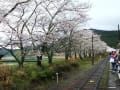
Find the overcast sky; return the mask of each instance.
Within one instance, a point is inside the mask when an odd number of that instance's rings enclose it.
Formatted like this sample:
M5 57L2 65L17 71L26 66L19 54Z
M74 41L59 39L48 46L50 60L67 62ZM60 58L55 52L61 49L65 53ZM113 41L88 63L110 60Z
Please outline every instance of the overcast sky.
M86 0L89 1L92 6L89 12L89 17L90 15L91 20L88 22L87 27L92 28L107 30L117 30L117 25L120 24L120 9L119 11L120 7L120 0Z

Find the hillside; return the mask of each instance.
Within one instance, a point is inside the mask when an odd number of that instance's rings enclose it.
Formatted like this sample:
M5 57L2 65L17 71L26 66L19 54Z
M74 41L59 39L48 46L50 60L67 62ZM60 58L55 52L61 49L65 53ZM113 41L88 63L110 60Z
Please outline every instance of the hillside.
M110 47L116 48L118 43L118 31L106 31L94 29L90 29L92 30L96 33L100 35L101 35L101 40L105 41Z
M9 52L2 48L0 48L0 55L10 54L9 53Z
M2 48L0 48L0 55L10 56L11 55L10 52L9 52L6 50ZM19 49L14 49L14 53L15 52Z

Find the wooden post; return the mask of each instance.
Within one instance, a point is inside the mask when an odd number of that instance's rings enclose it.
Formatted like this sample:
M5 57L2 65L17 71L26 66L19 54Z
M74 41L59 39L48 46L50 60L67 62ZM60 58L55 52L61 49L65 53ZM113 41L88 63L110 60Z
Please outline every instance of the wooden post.
M93 42L93 38L94 38L92 34L92 65L94 65L94 49Z
M58 72L56 72L56 79L57 85L59 81Z
M118 44L120 41L120 34L119 23L118 26Z
M118 25L118 37L117 48L120 48L120 34L119 23Z

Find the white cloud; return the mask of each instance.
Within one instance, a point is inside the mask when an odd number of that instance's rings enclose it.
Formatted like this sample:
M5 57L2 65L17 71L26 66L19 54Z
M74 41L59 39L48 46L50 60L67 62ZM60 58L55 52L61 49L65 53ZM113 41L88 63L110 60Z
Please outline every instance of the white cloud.
M88 27L101 29L112 30L116 30L117 28L117 24L119 24L120 22L120 14L119 10L120 6L119 3L120 5L120 0L90 0L92 4L92 7L90 11L89 10L89 14L91 18L91 20L89 22Z

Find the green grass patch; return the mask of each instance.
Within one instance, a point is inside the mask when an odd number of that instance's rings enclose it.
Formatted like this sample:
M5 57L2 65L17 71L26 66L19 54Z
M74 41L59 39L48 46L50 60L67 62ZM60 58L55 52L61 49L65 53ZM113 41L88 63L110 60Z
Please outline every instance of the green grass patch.
M100 83L99 87L103 90L108 90L108 86L109 76L109 62L105 68L104 73L104 74L100 82Z
M2 82L2 84L0 86L4 86L4 82L5 83L7 82L9 78L7 77L10 77L10 82L8 82L10 86L9 88L11 88L16 89L16 88L20 90L25 90L25 88L34 88L34 87L36 88L37 86L41 86L45 83L49 81L55 81L56 79L56 72L58 72L60 77L64 76L64 73L69 72L74 69L79 67L79 66L78 62L74 63L67 62L64 60L65 61L61 60L56 60L56 62L54 61L55 62L51 65L47 64L46 62L42 63L42 66L40 67L37 66L36 63L26 63L24 64L24 68L21 69L17 68L17 65L9 66L9 70L5 68L6 72L2 73L0 73L1 74L0 76L3 75L2 78L6 78L1 81L0 82ZM7 67L6 65L5 67ZM6 85L7 87L7 84Z
M56 72L58 72L60 82L62 82L61 86L62 85L64 86L71 83L72 81L73 83L75 79L78 79L84 77L86 73L84 73L92 67L90 58L85 58L85 59L81 61L82 60L77 60L74 62L65 61L65 60L61 58L54 58L53 63L54 64L49 65L46 60L43 59L42 66L40 67L37 66L36 63L36 62L27 63L29 62L24 63L24 67L21 69L18 68L17 65L10 66L9 69L10 70L5 71L8 73L3 76L5 79L1 81L2 83L2 84L0 83L0 86L4 86L3 84L7 82L6 87L13 88L11 89L26 90L35 90L33 89L43 90L41 89L45 90L44 88L51 86L51 84L55 85L56 81ZM67 78L67 79L64 78L68 77Z

